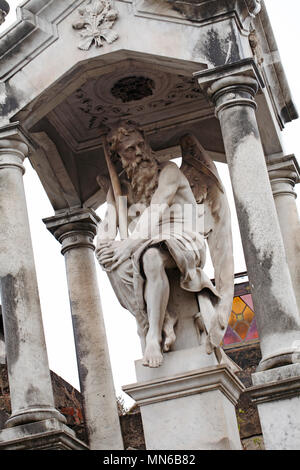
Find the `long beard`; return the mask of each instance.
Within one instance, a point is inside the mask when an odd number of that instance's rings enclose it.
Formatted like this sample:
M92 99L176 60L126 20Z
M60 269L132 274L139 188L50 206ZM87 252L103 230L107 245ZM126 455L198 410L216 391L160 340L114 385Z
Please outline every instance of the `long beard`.
M149 156L141 156L136 158L135 162L129 162L122 158L122 163L131 184L133 202L142 204L149 206L153 195L158 185L158 165L156 161L153 157Z

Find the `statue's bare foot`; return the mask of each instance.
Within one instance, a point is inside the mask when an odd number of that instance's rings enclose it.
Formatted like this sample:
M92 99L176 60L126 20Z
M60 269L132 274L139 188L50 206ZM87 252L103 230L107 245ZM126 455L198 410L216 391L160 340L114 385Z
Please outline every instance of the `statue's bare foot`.
M163 351L166 352L170 351L171 348L175 342L176 338L174 328L176 324L178 319L177 316L172 316L167 310L165 317L163 328L163 332L165 337L164 342Z
M158 367L162 364L163 360L163 356L161 352L161 348L160 344L156 341L147 341L146 347L143 360L143 365L146 366L153 368L157 368Z

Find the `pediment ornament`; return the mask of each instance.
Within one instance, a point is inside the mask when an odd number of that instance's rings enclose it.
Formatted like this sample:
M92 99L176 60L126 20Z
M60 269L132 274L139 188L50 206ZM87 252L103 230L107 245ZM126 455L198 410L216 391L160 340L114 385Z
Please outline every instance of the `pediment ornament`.
M82 40L77 48L87 51L94 43L96 47L103 47L105 40L109 45L118 38L118 34L114 31L112 29L119 13L112 6L110 0L89 0L85 5L78 10L79 15L79 19L73 24L73 28L77 30L82 30L81 34Z

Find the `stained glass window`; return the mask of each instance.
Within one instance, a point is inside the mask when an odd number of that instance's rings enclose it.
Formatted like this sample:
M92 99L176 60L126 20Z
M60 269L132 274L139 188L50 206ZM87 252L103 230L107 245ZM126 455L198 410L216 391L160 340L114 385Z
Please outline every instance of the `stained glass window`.
M255 316L251 294L249 292L249 284L237 285L235 291L235 296L233 301L232 310L229 320L227 330L223 340L223 347L243 346L246 343L258 341L258 335Z

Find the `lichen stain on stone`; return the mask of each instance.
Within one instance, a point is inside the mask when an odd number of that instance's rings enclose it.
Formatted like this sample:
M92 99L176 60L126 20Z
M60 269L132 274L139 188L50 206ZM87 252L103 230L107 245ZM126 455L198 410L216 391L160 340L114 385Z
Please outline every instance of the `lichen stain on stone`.
M3 313L4 328L5 334L5 339L7 355L9 357L8 368L10 374L14 365L17 361L19 356L19 332L17 316L17 304L18 304L16 288L16 281L15 277L9 274L1 278L1 294Z
M205 56L210 63L215 66L220 66L225 64L234 62L240 60L240 56L238 44L233 30L230 31L225 38L221 37L217 29L212 27L206 34L206 38L203 42L203 38L200 39L195 46L193 52L194 57L200 56Z
M35 387L32 385L30 385L26 392L25 398L26 396L27 405L38 404L40 403L40 398L41 400L39 389Z
M259 132L257 126L254 125L249 117L249 110L244 107L236 107L227 111L226 116L226 120L223 126L230 130L229 134L230 136L231 154L236 156L236 149L240 146L245 142L249 136L253 136L255 139L260 140ZM244 124L241 126L236 126L237 121Z
M281 109L280 114L280 116L284 124L292 121L293 120L297 119L299 116L298 112L293 102L291 100Z
M267 335L272 334L272 326L275 326L274 332L283 331L300 331L299 325L282 307L273 293L273 283L271 275L271 271L274 261L274 252L262 253L254 244L252 231L247 210L242 203L237 201L236 205L241 232L250 236L243 240L245 254L248 261L247 266L251 283L253 287L253 297L254 309L257 313L257 319L260 335L264 327L268 329L263 333ZM253 264L253 260L257 260L257 264Z
M171 8L182 15L188 20L195 21L203 19L203 8L200 8L202 3L198 0L192 0L188 3L182 1L174 0L166 0L167 3L170 4ZM221 8L218 4L220 2L209 2L205 7L205 17L212 17L218 14ZM190 4L194 3L195 5Z
M9 115L11 115L14 111L18 111L19 107L19 102L17 98L17 94L7 83L5 86L5 91L2 92L2 95L0 103L0 112L2 116L3 117Z

